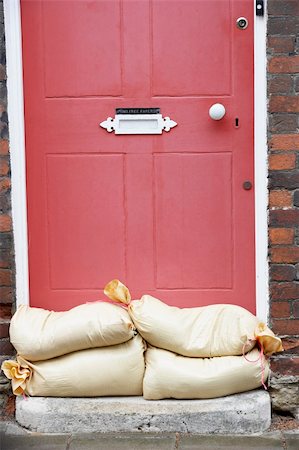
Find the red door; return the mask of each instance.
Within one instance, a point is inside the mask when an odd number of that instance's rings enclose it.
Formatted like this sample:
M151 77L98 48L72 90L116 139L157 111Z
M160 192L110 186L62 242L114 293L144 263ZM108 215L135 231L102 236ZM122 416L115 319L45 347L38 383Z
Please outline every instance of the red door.
M146 292L174 305L191 306L213 303L236 303L255 311L254 228L254 193L243 188L244 181L253 182L253 0L125 0L39 1L21 0L22 16L28 204L30 294L31 305L60 310L101 297L100 291L111 278L118 278L127 284L135 298ZM99 127L99 123L115 115L115 108L156 107L179 124L169 132L158 135L116 135ZM226 111L224 118L218 121L210 119L209 108L216 103L224 104ZM242 30L237 27L236 20L244 15L248 20L248 27Z

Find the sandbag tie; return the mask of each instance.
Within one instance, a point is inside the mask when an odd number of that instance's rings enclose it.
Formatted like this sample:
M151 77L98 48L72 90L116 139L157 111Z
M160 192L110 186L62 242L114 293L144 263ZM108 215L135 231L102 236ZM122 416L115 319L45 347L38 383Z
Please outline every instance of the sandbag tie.
M250 345L250 343L255 340L249 339L244 343L242 351L244 359L248 362L251 363L257 363L260 359L261 371L261 383L265 390L268 390L267 386L265 384L265 375L264 377L265 371L265 367L264 360L266 357L264 353L263 345L260 343L258 343L259 349L259 357L255 360L250 360L246 357L245 350L246 345Z
M132 300L130 292L128 288L122 283L118 280L114 279L107 284L104 289L104 294L108 297L109 301L118 306L120 306L128 310L130 306Z

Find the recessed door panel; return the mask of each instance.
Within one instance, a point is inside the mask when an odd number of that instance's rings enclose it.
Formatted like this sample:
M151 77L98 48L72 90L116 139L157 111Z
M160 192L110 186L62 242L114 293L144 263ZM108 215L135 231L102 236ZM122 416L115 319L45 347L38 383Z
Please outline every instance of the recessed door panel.
M47 210L48 216L47 231L49 238L49 268L50 288L55 290L59 289L97 289L99 283L104 284L108 278L113 278L115 272L125 276L125 251L123 244L125 236L124 185L124 159L122 155L66 155L47 155ZM113 228L113 237L110 235Z
M213 96L218 95L222 96L231 94L231 70L223 70L231 65L231 51L232 39L230 39L231 29L231 0L215 0L185 1L178 0L170 2L157 0L152 3L153 9L152 15L153 19L152 24L153 39L152 48L153 72L153 96L201 96L206 95Z
M171 154L155 156L156 221L157 277L157 287L164 289L215 289L232 289L233 274L232 263L233 259L234 243L232 239L232 228L231 216L232 204L231 181L231 153L194 153L192 154ZM217 178L210 176L215 170L218 174Z
M120 96L122 92L121 75L122 71L121 48L122 37L121 20L121 5L119 1L100 0L102 1L43 1L41 20L43 24L44 60L45 74L45 97L80 97L100 95L113 96Z

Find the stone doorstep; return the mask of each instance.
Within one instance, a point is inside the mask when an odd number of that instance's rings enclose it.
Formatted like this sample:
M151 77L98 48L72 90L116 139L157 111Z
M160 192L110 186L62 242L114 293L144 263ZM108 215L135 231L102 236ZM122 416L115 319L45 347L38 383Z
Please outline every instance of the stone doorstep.
M25 399L18 397L16 404L16 421L23 427L31 431L41 433L97 433L134 432L172 432L200 434L246 434L261 433L269 428L271 423L271 407L269 394L261 389L248 392L215 399L199 400L181 400L169 399L157 401L148 401L140 397L113 397L79 398L32 397Z

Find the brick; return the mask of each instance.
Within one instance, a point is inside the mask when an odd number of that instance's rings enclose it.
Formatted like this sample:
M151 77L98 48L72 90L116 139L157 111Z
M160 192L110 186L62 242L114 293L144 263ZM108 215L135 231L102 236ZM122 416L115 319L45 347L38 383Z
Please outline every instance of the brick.
M291 313L290 303L288 302L272 302L271 305L270 313L272 318L286 318L290 317Z
M12 253L10 249L0 249L0 268L11 268L13 263L13 257Z
M299 112L299 98L295 96L287 96L271 95L269 103L269 112L290 112L290 113L294 112Z
M299 70L299 56L275 56L270 59L268 65L268 71L271 73L297 73Z
M299 150L299 135L297 134L281 134L277 135L273 135L270 140L269 143L269 147L273 150L289 150L293 151L295 150Z
M273 133L281 132L285 132L285 133L296 130L297 128L297 115L295 114L290 114L284 113L286 114L271 114L269 117L269 131Z
M272 322L272 327L271 327L274 333L280 335L298 335L299 325L299 319L273 319Z
M299 297L299 283L295 282L274 282L270 283L270 291L271 299L274 300L287 300L298 299ZM299 333L299 328L298 330L298 335Z
M292 196L290 192L286 190L274 190L269 192L269 206L272 207L291 207L292 205Z
M294 210L288 209L290 210L270 210L269 213L269 220L270 226L275 227L288 227L297 226L299 222L299 210L297 209L292 209Z
M11 211L11 198L9 194L8 196L6 192L2 192L4 193L0 193L0 215L4 213L7 213Z
M271 17L271 15L268 19L267 27L268 35L287 35L285 36L293 35L295 36L298 30L297 31L298 26L296 17Z
M9 336L9 322L3 322L5 323L0 323L0 338L8 338Z
M0 244L0 248L3 249L7 248L11 249L13 244L12 233L10 232L2 232L1 235Z
M268 2L268 15L278 16L289 15L294 16L299 15L299 3L295 0L273 0Z
M0 269L0 286L11 286L12 284L12 271L8 269Z
M10 285L9 287L3 286L5 287L0 287L0 303L3 304L12 304L14 300L14 292L12 287Z
M296 156L294 153L282 154L278 153L280 154L271 154L269 157L269 162L268 160L270 170L285 170L294 169L296 166Z
M296 93L298 93L299 91L299 76L297 76L296 78L295 76L294 83L294 88ZM299 38L298 41L299 43Z
M10 319L12 316L11 305L7 304L0 304L0 319ZM1 351L0 353L1 355Z
M269 36L268 39L268 43L267 45L268 49L273 49L271 50L275 53L287 53L292 52L294 51L295 43L295 37L289 36L276 36L278 37Z
M11 182L10 178L7 177L5 178L0 179L0 192L6 191L9 190L11 186Z
M269 173L269 189L276 188L294 189L298 188L299 184L299 171L297 170L292 170L294 171L286 172L288 171L282 172L275 171Z
M270 249L270 257L272 262L275 263L292 263L296 264L299 260L299 247L276 247L278 248L274 248Z
M270 277L271 281L291 281L295 279L296 275L296 270L294 266L290 265L271 264L270 269Z
M16 400L14 395L10 395L7 399L6 405L4 411L5 416L7 419L12 418L14 418L15 412L15 404Z
M295 301L294 303L293 301L293 314L294 318L299 318L299 301ZM299 334L299 329L298 332L297 334Z
M6 176L9 172L9 164L7 160L2 157L0 160L0 176Z
M9 152L9 147L8 140L2 139L0 141L0 155L7 155Z
M295 233L294 229L290 228L270 228L269 231L269 236L271 244L275 245L284 244L292 244L294 241L294 237Z
M1 216L0 214L0 232L6 232L11 230L12 228L12 221L10 216L6 214L2 214Z
M273 358L271 358L271 371L278 374L285 376L294 375L298 375L299 365L299 357L282 357L276 356Z
M289 75L288 77L287 75L279 76L275 75L277 76L271 76L271 77L268 81L268 92L274 94L290 94L292 87L292 80Z
M11 343L10 343L8 339L1 339L0 342L0 354L5 355L9 355L14 354L14 348Z
M282 339L282 342L284 350L284 355L287 354L299 354L299 338L288 337Z

